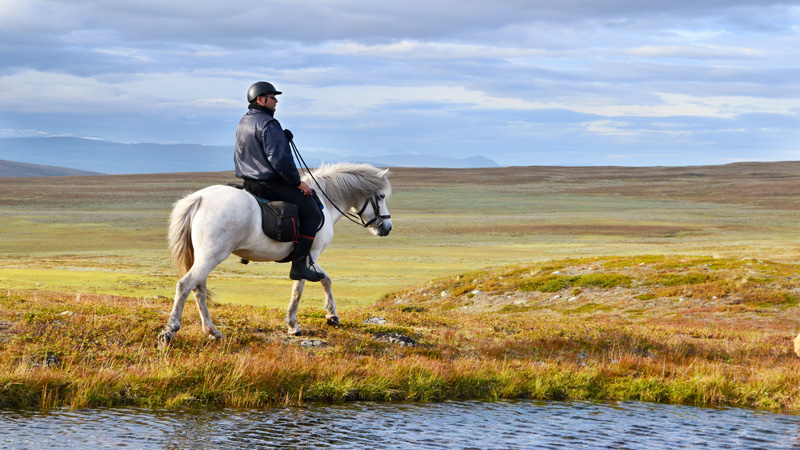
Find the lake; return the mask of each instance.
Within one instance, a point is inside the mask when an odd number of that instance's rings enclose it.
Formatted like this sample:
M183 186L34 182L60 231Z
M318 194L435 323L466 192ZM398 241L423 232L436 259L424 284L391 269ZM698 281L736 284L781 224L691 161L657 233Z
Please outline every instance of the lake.
M666 449L800 449L800 416L787 415L732 408L715 409L633 402L609 403L514 401L486 402L461 401L427 404L388 404L363 402L340 405L317 405L249 410L201 410L95 409L74 411L62 410L47 412L19 411L0 411L0 449L220 449L265 448L398 449Z

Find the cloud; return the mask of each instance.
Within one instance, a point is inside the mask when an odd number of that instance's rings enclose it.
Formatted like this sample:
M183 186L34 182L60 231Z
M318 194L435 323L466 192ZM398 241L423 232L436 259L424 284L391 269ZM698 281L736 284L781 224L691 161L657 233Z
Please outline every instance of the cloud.
M412 148L421 152L440 151L462 156L485 154L509 163L607 160L607 155L632 155L619 161L634 165L660 159L722 158L732 146L769 157L763 146L785 150L800 142L797 124L800 89L800 10L794 1L716 0L705 1L573 0L568 2L419 0L398 3L357 0L296 1L284 0L225 2L214 1L5 0L0 3L0 121L2 129L98 136L111 140L230 143L236 122L245 108L244 92L251 83L264 78L283 89L278 116L290 129L304 131L307 145L343 153L357 152L359 148L391 152Z
M681 46L673 45L671 46L644 46L627 50L626 53L633 56L652 58L683 58L706 59L737 59L757 56L762 53L759 50L746 48L727 48L718 46L704 45Z

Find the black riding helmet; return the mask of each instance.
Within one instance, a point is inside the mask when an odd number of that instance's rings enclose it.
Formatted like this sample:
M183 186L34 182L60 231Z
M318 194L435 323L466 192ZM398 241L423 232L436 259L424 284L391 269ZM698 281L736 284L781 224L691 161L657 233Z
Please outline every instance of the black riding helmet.
M283 93L275 89L275 87L270 82L259 81L250 86L247 93L247 98L249 103L254 102L258 96L269 94L273 94L278 95Z

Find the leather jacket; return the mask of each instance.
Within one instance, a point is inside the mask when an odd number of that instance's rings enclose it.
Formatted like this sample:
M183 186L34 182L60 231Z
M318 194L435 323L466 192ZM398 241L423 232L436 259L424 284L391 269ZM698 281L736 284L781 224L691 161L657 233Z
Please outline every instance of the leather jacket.
M281 179L293 187L299 186L301 179L292 155L289 142L279 122L271 115L269 110L257 108L250 108L240 121L237 129L234 159L236 176L240 178L262 181L273 181Z

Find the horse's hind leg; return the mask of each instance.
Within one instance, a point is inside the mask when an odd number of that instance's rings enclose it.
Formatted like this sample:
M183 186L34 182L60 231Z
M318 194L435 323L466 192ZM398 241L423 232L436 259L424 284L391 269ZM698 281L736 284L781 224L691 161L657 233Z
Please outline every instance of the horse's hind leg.
M223 337L221 333L216 329L211 319L207 304L208 292L206 280L202 280L193 291L198 309L201 317L203 331L208 334L210 338L219 339Z
M326 311L327 324L337 327L340 326L339 318L336 311L336 307L332 292L332 280L328 275L320 281L324 289L326 298L324 307Z
M177 332L180 328L182 314L187 297L197 284L191 270L176 283L176 291L172 310L169 317L168 322L158 337L159 345L163 346L169 344Z
M217 338L222 336L215 328L211 321L206 302L207 294L207 289L206 280L210 271L217 265L210 262L203 264L198 264L196 260L196 264L177 282L175 298L172 311L169 316L168 323L158 337L159 345L163 346L169 344L177 332L180 328L182 315L189 293L194 291L203 324L203 329L212 336Z

